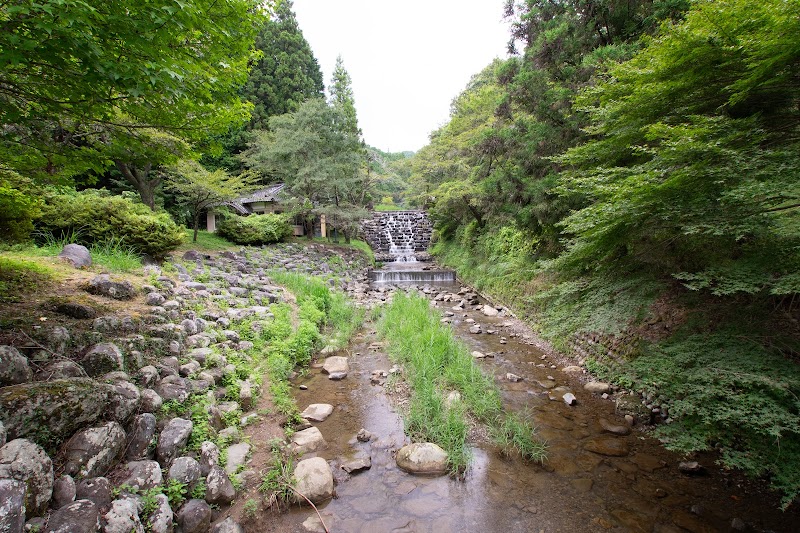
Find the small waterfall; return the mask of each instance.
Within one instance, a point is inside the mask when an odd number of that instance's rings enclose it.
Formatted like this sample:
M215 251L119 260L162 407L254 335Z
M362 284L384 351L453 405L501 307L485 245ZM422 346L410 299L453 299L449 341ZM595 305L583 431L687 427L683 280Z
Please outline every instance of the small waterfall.
M371 270L369 273L370 280L376 283L401 283L405 282L416 283L454 283L456 280L455 272L448 270Z
M388 218L385 228L385 232L388 243L388 252L392 257L395 262L416 262L417 260L415 253L415 240L414 227L411 220L406 217L398 217L393 215Z

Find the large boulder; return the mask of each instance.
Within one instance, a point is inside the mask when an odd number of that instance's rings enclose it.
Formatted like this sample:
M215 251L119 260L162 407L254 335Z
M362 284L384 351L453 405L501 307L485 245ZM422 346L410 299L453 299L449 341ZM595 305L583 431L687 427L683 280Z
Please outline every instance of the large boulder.
M89 350L81 361L81 365L89 376L94 377L101 376L107 373L124 369L124 359L121 351L118 346L112 343L101 343L94 346Z
M138 410L141 402L141 397L139 389L134 384L127 381L121 381L112 385L112 393L110 396L110 401L108 413L109 417L117 421L124 423Z
M147 456L148 449L156 430L156 417L150 413L144 413L134 417L128 435L128 439L125 456L128 460L140 459Z
M21 354L14 346L0 346L0 387L28 382L32 380L33 374L26 357Z
M213 466L206 479L206 487L205 500L211 504L221 504L225 505L231 503L236 495L236 491L228 475L222 467L218 466Z
M13 533L22 532L25 524L25 498L26 486L24 482L13 479L0 479L0 532L9 532Z
M118 422L112 421L98 427L87 428L79 432L68 441L65 448L65 462L64 469L65 473L82 477L95 477L105 474L124 451L126 440L126 433Z
M126 464L126 468L129 473L128 477L122 482L122 485L127 485L142 491L161 485L163 478L163 474L160 466L156 461L146 460L140 461L131 461Z
M202 475L207 476L213 467L219 465L220 451L216 444L210 441L204 441L201 445L199 461Z
M104 533L145 533L144 527L139 518L138 513L136 500L132 498L120 498L112 502L111 507L105 515L103 515Z
M40 515L46 510L52 495L54 478L52 461L42 448L36 444L26 439L16 439L9 442L0 449L0 479L13 480L24 483L25 487L24 506L27 518Z
M77 483L76 488L76 500L88 500L92 502L99 508L107 506L112 500L112 488L108 479L104 477L98 477L96 478L86 478Z
M396 455L396 463L399 468L409 473L414 474L441 475L447 472L447 465L448 455L442 448L433 443L412 443L401 448Z
M171 465L168 472L168 478L176 481L189 487L193 487L200 478L201 474L200 464L193 457L184 456L174 460Z
M197 499L192 499L185 503L178 511L176 516L179 527L183 532L202 533L209 533L212 514L211 506L203 500Z
M157 505L155 509L147 519L150 533L173 533L173 519L174 515L167 496L159 493L156 497Z
M82 499L60 508L51 515L43 532L44 533L96 533L100 531L100 518L99 507L94 502Z
M162 431L159 437L157 448L157 456L160 463L164 466L168 466L177 455L179 450L185 447L191 434L193 425L191 421L179 418L173 418Z
M90 267L92 264L91 254L86 246L72 243L74 244L67 244L58 255L58 258L65 262L71 263L74 268L82 269Z
M296 491L314 503L318 503L330 499L333 495L334 484L332 471L326 460L320 457L316 457L308 459L304 459L297 464L293 476L296 480ZM305 503L305 499L295 494L295 498L298 503Z
M77 430L98 420L106 410L109 402L110 387L87 378L58 379L50 382L35 382L0 388L0 410L10 438L27 437L45 429L54 437L61 439L68 437Z
M58 379L63 379L87 377L86 373L80 365L70 360L62 360L49 364L35 374L34 381L50 381Z
M110 276L106 274L101 274L92 279L89 283L86 289L88 293L120 300L128 300L134 298L136 294L136 289L128 280L118 281L111 280Z

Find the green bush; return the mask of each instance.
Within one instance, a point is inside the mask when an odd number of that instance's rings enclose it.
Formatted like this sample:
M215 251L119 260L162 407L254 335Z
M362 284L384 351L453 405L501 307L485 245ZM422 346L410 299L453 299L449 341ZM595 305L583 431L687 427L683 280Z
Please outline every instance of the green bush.
M237 244L245 245L268 244L282 241L291 235L292 231L287 219L284 215L274 214L264 214L262 215L251 215L247 217L233 216L225 217L219 224L217 230L220 235Z
M41 217L36 223L37 228L44 233L56 236L68 234L74 235L76 242L89 246L96 243L115 241L131 247L139 253L147 254L157 258L176 248L183 242L184 234L182 229L176 225L167 213L152 211L145 205L123 196L113 196L104 190L85 190L85 191L51 195L45 199Z
M33 190L31 183L18 175L7 171L0 171L0 240L13 243L28 240L33 229L33 221L39 214L39 209L41 205L41 201Z

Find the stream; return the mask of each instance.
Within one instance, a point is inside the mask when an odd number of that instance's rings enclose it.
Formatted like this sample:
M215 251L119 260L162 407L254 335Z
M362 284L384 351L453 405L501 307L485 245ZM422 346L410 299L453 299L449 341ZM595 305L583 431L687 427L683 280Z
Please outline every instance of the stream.
M795 508L781 513L777 495L764 493L764 482L758 485L714 465L712 456L696 457L706 470L703 475L688 476L677 469L682 458L665 450L657 441L635 427L627 437L606 433L598 421L603 418L618 426L626 422L615 413L614 403L584 390L578 378L561 371L564 364L536 349L518 321L503 316L488 317L468 306L451 318L454 333L473 350L495 355L477 361L485 372L496 376L506 410L527 413L548 446L548 459L543 465L504 455L489 443L477 443L472 447L473 462L464 479L412 476L396 468L392 453L408 441L404 435L402 418L385 391L386 384L373 384L372 372L393 367L372 323L367 323L346 351L350 361L350 374L342 381L331 381L316 368L294 382L295 399L301 411L311 403L332 403L334 413L318 426L329 446L317 454L330 462L337 474L336 497L318 508L330 532L546 532L671 532L754 531L792 532L800 530L800 514ZM259 531L323 531L313 509L293 507L289 512L265 516ZM372 462L371 469L349 476L339 467L342 462L368 455ZM432 296L441 290L457 293L461 285L442 281L426 291ZM576 405L567 405L554 390L566 386L577 398ZM363 427L375 436L370 442L358 442L356 435ZM434 302L440 311L451 311L452 302ZM468 329L476 323L483 327L482 334L470 334ZM514 383L504 378L508 372L523 378Z

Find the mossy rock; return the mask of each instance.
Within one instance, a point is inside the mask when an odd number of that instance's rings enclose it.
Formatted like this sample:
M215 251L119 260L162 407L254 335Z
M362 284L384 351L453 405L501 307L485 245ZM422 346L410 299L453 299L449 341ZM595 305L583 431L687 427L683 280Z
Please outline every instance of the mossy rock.
M35 382L11 386L0 389L0 416L7 429L9 440L16 438L27 438L47 448L51 447L71 435L79 429L98 420L108 408L111 387L88 378L56 379L50 382Z

